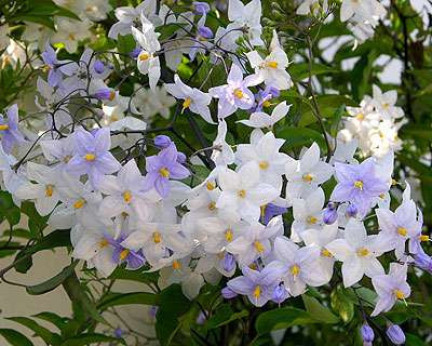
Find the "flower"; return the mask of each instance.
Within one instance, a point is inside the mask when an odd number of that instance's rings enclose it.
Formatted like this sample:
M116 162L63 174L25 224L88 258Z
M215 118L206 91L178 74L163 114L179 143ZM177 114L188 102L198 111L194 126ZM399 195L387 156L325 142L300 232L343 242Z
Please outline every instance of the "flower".
M49 69L48 76L48 84L52 87L59 86L63 79L63 76L71 76L75 68L75 63L70 60L58 60L56 54L54 50L49 43L46 43L45 50L41 55L43 60L45 64Z
M210 114L209 105L212 99L210 95L201 91L198 89L189 87L189 86L182 82L177 73L174 77L175 84L165 84L165 87L168 92L178 99L184 100L182 107L183 112L187 109L194 113L201 115L203 119L209 123L214 124Z
M270 53L264 60L256 50L245 54L246 55L251 65L255 70L255 74L249 78L252 82L254 86L264 82L266 86L275 88L279 90L285 90L290 88L293 84L291 78L286 70L288 66L288 59L285 51L281 48L276 31L273 31L273 38L270 47Z
M376 202L376 198L388 191L389 187L389 183L379 176L377 169L376 170L377 165L373 158L368 158L360 164L345 164L336 162L335 165L336 176L338 183L333 191L330 200L338 202L345 202L349 201L355 204L361 216L365 216L370 209Z
M261 271L251 269L245 265L242 269L243 276L236 277L227 283L227 287L232 291L238 294L246 295L251 303L257 307L261 307L271 300L273 295L274 290L279 283L278 280L278 274L272 266L267 266Z
M351 218L346 227L344 233L344 239L335 239L325 247L338 261L342 261L342 273L344 286L349 287L361 280L364 275L372 278L378 275L384 274L384 270L381 264L377 259L386 249L385 245L380 238L375 235L367 236L366 230L363 223Z
M228 15L229 20L234 23L229 24L226 31L237 30L242 29L246 31L247 37L251 44L255 46L262 46L263 42L261 38L262 29L261 22L261 13L262 15L261 0L253 0L246 5L245 5L239 0L229 0ZM236 35L240 36L240 32Z
M372 346L372 343L375 337L373 330L367 323L364 323L360 329L362 338L364 343L364 346Z
M399 325L391 324L390 325L386 331L386 333L392 343L396 345L400 345L405 344L406 339L405 335L403 331L400 327Z
M146 158L146 166L147 174L145 178L143 189L145 192L155 187L155 189L161 197L166 197L170 190L169 179L177 179L179 180L184 179L190 175L190 171L177 161L178 153L174 143L168 147L160 151L158 155L152 156Z
M243 73L240 67L233 64L227 79L228 84L221 86L210 88L209 92L212 97L219 99L218 106L218 118L223 119L234 113L239 108L245 110L252 108L254 104L254 95L248 88L250 85L247 78L243 81Z
M250 127L257 129L267 128L271 130L275 124L286 116L288 112L292 105L287 106L285 101L276 106L273 110L271 116L261 111L252 113L248 120L239 120L238 122Z
M227 124L224 120L220 120L218 124L218 128L217 135L213 143L214 150L211 155L211 160L215 163L217 167L225 167L228 165L233 163L235 159L235 155L230 145L226 142L226 138L228 130L227 128Z
M410 296L411 292L410 288L406 281L407 279L407 265L402 265L395 263L391 263L389 274L383 274L372 277L372 283L374 288L378 295L378 300L374 310L370 316L376 316L382 312L386 312L390 310L396 302L398 300L404 300Z
M14 103L6 112L7 117L5 120L4 115L0 114L0 143L4 150L6 154L10 154L14 146L21 143L25 142L24 136L23 136L18 127L18 106Z

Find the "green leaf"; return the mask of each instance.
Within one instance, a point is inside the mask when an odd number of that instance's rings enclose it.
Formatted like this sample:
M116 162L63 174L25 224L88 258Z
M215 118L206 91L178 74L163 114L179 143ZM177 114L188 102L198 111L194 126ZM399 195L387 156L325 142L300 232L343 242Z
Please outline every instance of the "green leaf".
M339 286L333 290L330 296L332 309L336 312L342 320L346 323L350 322L354 316L354 305L353 301L349 297L349 291L341 286Z
M150 305L154 306L159 304L158 295L150 293L142 292L118 293L112 292L96 306L100 310L105 310L110 307L122 305L128 305L137 304L146 305Z
M10 346L33 346L33 344L27 337L20 333L12 329L8 329L4 328L6 329L0 329L0 335L4 337L4 339L8 342Z
M207 321L206 325L207 329L212 329L217 328L230 323L233 321L249 316L249 312L247 310L243 310L239 312L234 312L229 304L222 304L216 311L214 315Z
M57 334L52 332L46 328L39 325L38 323L31 319L26 317L11 317L6 319L13 321L22 325L28 328L34 332L35 334L43 339L45 343L50 344L58 344L61 337Z
M325 140L323 136L320 132L307 128L287 127L277 132L277 137L282 138L286 140L284 147L287 150L295 148L300 148L304 146L310 146L315 141L322 149L326 148Z
M320 303L316 298L303 294L302 297L307 312L315 319L324 323L334 324L339 322L339 319L326 307L320 304Z
M104 343L108 344L111 342L119 342L123 344L125 344L123 340L113 337L107 336L102 334L94 333L88 333L86 334L82 334L74 336L61 343L61 346L84 346L91 345L97 343Z
M116 280L127 280L140 282L145 283L157 283L159 275L157 272L146 272L141 269L135 270L130 270L120 267L119 267L110 275L109 279Z
M118 38L117 42L117 46L119 53L124 54L128 54L134 50L136 46L136 43L132 35L119 35Z
M26 289L27 293L34 295L38 295L43 294L49 292L53 290L63 283L74 271L78 261L75 261L70 265L66 267L59 273L55 276L44 282L36 285L31 286L27 286Z
M161 345L169 345L179 327L179 317L186 313L189 310L191 303L182 293L181 288L178 284L174 284L162 291L160 295L160 305L156 317L156 334Z
M57 315L57 314L50 312L42 312L32 316L33 317L49 322L54 325L61 331L66 327L68 319Z
M303 310L292 307L287 307L283 308L280 308L265 312L259 315L256 321L255 327L259 335L263 334L268 333L274 330L285 329L292 326L299 325L304 325L311 324L319 322L312 317L309 313Z
M406 341L405 345L408 346L426 346L427 344L417 336L412 334L407 333L406 336Z
M25 250L22 250L16 255L14 260L15 264L14 267L17 272L22 273L27 273L27 271L31 268L33 264L32 257L27 254Z

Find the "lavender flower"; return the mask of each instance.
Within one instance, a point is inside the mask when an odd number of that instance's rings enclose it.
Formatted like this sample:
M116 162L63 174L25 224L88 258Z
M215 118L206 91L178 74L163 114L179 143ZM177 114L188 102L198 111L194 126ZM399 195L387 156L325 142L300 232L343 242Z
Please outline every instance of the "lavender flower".
M373 329L366 323L364 323L360 330L362 338L364 343L363 345L366 346L372 346L372 343L375 337Z
M111 174L117 171L121 168L120 164L109 151L111 143L110 136L110 130L107 128L103 128L96 131L95 134L82 130L77 131L74 135L74 155L68 163L68 169L70 173L80 175L87 174L91 183L95 186L102 175L107 174Z
M173 143L169 136L163 135L159 135L154 138L154 142L155 146L161 149L169 147Z
M18 127L18 106L15 104L8 109L6 113L7 117L6 120L0 113L0 142L2 146L5 153L9 154L12 150L15 145L24 142L25 140Z
M236 297L237 297L238 294L228 287L226 287L221 290L221 293L224 299L232 299Z
M272 267L266 267L261 271L257 271L252 269L245 265L242 269L243 276L237 277L231 280L227 283L228 287L234 292L242 295L246 295L252 304L258 307L265 305L268 301L272 299L274 290L279 283L279 279L280 273Z
M266 204L268 205L261 206L261 216L260 221L265 225L267 225L273 217L286 213L288 209L284 207L278 206L274 204L270 203Z
M406 339L405 335L403 331L400 327L400 326L393 324L391 324L388 328L386 332L387 335L391 342L396 345L401 345L405 343Z
M146 158L146 164L147 174L144 183L144 190L147 191L153 188L158 192L161 197L166 197L170 191L169 179L183 179L189 176L191 172L177 161L178 157L178 153L174 143L167 148L160 151L158 155L153 156Z
M389 185L386 181L379 177L376 171L376 164L372 158L364 161L360 164L356 165L352 164L335 163L336 176L338 181L338 184L332 193L331 200L338 202L345 202L350 201L354 203L358 209L360 215L364 217L380 195L388 191Z
M63 76L71 76L76 68L76 64L69 60L64 60L62 61L58 60L55 52L53 48L48 44L45 45L45 51L41 55L43 60L45 64L49 69L48 76L48 84L52 87L59 86L63 79Z

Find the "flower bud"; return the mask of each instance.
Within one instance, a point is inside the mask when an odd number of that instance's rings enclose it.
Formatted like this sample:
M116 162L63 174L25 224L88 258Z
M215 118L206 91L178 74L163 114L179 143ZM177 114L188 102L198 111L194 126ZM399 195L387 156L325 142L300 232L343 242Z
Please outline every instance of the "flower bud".
M221 290L221 293L224 299L232 299L236 297L237 297L237 293L236 293L229 288L230 287L226 287Z
M194 2L193 3L194 9L196 14L203 15L207 14L211 9L209 4L205 2L196 1Z
M357 215L358 211L358 209L355 204L351 203L350 203L346 210L346 213L348 217L355 217Z
M212 31L209 27L205 26L201 26L198 28L198 32L200 36L206 39L210 39L214 36Z
M415 255L414 256L414 264L418 267L422 269L431 273L432 271L432 258L423 252L421 252Z
M362 338L364 343L364 346L371 346L374 339L375 336L373 330L369 325L365 323L360 329Z
M203 311L200 311L199 315L197 316L196 323L199 325L203 325L206 321L207 320L206 313L208 312L204 313Z
M108 100L112 101L115 97L116 95L114 91L109 89L110 88L103 88L98 90L97 90L94 95L98 100Z
M137 59L139 55L141 52L141 48L135 48L134 50L129 53L130 57L134 59Z
M281 285L277 285L274 290L272 296L272 301L278 304L280 304L288 298L288 293L285 288L283 284L279 284Z
M159 135L154 138L154 142L155 146L161 149L169 147L172 143L171 138L165 135Z
M235 268L236 264L236 263L235 259L233 255L227 252L222 260L222 267L225 271L230 272Z
M103 62L99 60L96 60L93 67L94 67L94 69L98 74L102 74L105 70L105 66Z
M117 327L114 331L114 335L115 337L120 339L121 337L122 339L123 334L123 330L119 327Z
M323 222L328 225L330 225L334 223L338 219L338 215L336 207L335 209L335 204L330 202L324 210L323 215Z
M158 310L159 307L157 306L151 306L150 311L149 309L149 314L151 318L156 318L156 317Z
M396 345L400 345L404 344L406 339L403 331L400 327L400 326L393 324L391 324L388 328L386 332L387 335L391 342L395 344Z
M182 152L178 152L177 155L177 162L181 163L182 164L186 163L187 158L185 154Z

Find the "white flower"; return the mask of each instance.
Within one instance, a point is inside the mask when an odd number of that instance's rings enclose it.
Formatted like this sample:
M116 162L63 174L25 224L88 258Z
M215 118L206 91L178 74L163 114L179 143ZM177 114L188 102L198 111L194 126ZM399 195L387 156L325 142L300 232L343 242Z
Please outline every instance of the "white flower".
M212 161L216 164L217 167L225 167L228 165L233 163L235 159L235 155L230 145L226 142L227 128L227 124L224 120L220 120L218 124L218 130L216 138L213 144L214 149L211 156Z
M177 73L174 77L175 84L165 84L165 87L168 92L178 99L184 100L183 105L182 103L183 111L189 108L191 112L201 115L203 119L209 123L214 124L214 123L211 117L209 106L212 99L210 95L201 91L196 88L192 88L182 82Z
M287 195L291 198L301 198L317 188L321 184L327 181L333 175L333 167L320 159L320 151L319 146L314 142L311 147L305 151L299 160L289 158L289 161L286 165L286 177L288 181L287 188Z
M276 106L273 110L271 116L263 112L253 112L248 120L243 120L237 121L247 126L252 127L256 129L261 129L266 128L271 130L275 124L286 116L288 112L292 105L287 106L285 101Z
M80 21L64 17L56 17L56 32L53 36L51 40L52 43L62 43L65 45L65 49L70 53L75 53L78 47L78 43L83 40L87 38L91 37L90 28L92 24L89 20L85 19Z
M276 260L268 264L280 270L281 277L288 292L293 296L298 296L306 291L306 284L315 287L320 286L328 282L328 278L323 275L317 262L320 255L319 247L313 246L307 246L301 248L286 237L279 237L275 239L273 253Z
M170 115L170 109L176 102L175 98L168 94L164 85L160 86L156 86L154 89L144 88L140 86L136 86L136 90L131 102L131 107L134 113L141 115L145 120L151 120L154 116L158 114L164 118L168 119Z
M341 21L346 21L355 15L359 17L362 21L374 21L374 17L382 17L386 12L385 7L376 0L343 0L341 7Z
M141 31L134 27L131 29L134 37L142 49L137 58L137 66L140 73L149 75L149 80L150 88L154 89L161 75L160 62L159 57L154 54L161 49L161 47L158 38L160 34L155 32L153 24L143 15L141 15L141 20L142 26Z
M266 86L275 88L281 90L285 90L292 87L293 83L286 69L288 66L288 59L285 51L281 48L276 31L274 31L271 46L270 54L263 60L257 51L246 53L246 55L251 65L255 70L255 75L251 76L254 86L264 82Z
M228 31L242 28L246 29L247 36L251 44L255 46L262 46L263 42L261 38L262 29L261 22L261 16L262 12L260 0L253 0L246 5L245 5L239 0L229 0L228 15L229 20L233 22L232 24L228 25L227 30Z
M314 13L315 15L316 9L321 9L320 0L300 0L302 1L296 12L297 14L302 15L306 15L310 13ZM328 8L328 2L327 0L323 0L322 9L322 11L326 12Z
M381 264L377 259L386 249L385 245L377 235L367 236L366 230L363 223L353 219L351 219L346 226L344 233L344 239L337 239L328 244L326 248L337 260L343 262L342 267L343 282L345 287L349 287L361 280L364 275L371 278L376 275L384 274L384 270Z
M263 182L271 185L277 189L282 188L282 176L285 170L285 165L288 160L288 155L279 152L279 151L285 141L281 139L276 138L272 132L269 132L264 136L255 144L242 144L238 145L236 155L237 160L239 160L242 165L252 161L256 163L260 169L260 175Z
M245 220L252 221L257 221L260 216L260 206L267 204L279 196L279 191L270 185L260 182L260 168L256 162L249 162L240 168L237 173L229 169L224 169L220 171L218 178L218 182L222 192L217 202L216 207L221 208L231 208L239 213Z

